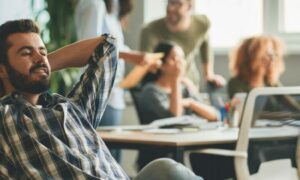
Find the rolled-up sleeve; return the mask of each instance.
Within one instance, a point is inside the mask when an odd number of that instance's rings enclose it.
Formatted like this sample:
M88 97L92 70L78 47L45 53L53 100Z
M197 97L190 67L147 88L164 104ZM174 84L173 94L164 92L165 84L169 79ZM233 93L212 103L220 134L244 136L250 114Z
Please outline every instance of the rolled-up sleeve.
M117 51L115 43L115 39L108 35L102 35L105 37L103 42L98 45L89 60L89 65L88 67L81 77L79 82L77 83L69 94L68 97L82 108L82 112L86 112L87 118L95 128L99 124L100 120L108 101L114 82L116 74L117 66Z

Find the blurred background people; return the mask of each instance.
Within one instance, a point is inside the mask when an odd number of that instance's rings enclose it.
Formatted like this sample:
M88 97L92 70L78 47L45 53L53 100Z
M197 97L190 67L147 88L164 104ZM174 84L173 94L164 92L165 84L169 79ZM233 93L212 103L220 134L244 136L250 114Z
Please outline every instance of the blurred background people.
M212 107L201 102L199 98L197 98L198 90L194 84L188 78L184 77L186 61L184 59L184 53L181 47L171 42L161 42L155 47L154 52L163 52L164 56L162 59L162 67L155 72L149 72L144 78L142 83L144 84L138 100L139 108L142 115L142 124L147 124L157 119L181 116L187 114L195 114L210 121L216 121L218 118L218 114L215 108ZM138 165L140 169L149 162L157 158L167 156L164 152L155 152L157 153L141 150L138 160Z
M173 41L183 48L185 54L186 64L186 76L190 78L198 87L200 83L200 64L202 64L203 73L206 80L215 86L220 87L224 86L226 82L223 77L214 73L214 61L213 52L209 40L209 34L210 22L207 16L203 15L192 15L194 0L168 0L166 11L166 17L151 22L142 29L140 39L140 50L150 52L152 52L157 44L162 41L167 40ZM202 61L198 60L200 55Z
M262 35L248 38L244 40L240 45L231 55L230 69L233 73L233 77L229 80L227 89L229 97L232 98L236 92L249 92L252 88L270 86L276 86L280 85L280 80L279 82L280 75L284 72L285 68L283 57L283 45L282 41L278 38L273 36L268 36Z
M136 51L132 51L125 43L121 24L120 19L124 22L128 14L133 8L131 0L79 0L75 10L75 16L77 35L79 39L85 39L97 36L106 33L113 35L117 39L117 43L119 52L119 56L118 67L116 77L109 102L103 115L100 124L102 126L119 125L122 119L122 112L125 107L124 96L124 90L118 86L124 77L125 69L125 62L122 60L136 64L142 64L154 62L153 56L149 53L145 53ZM111 151L111 152L117 161L120 161L120 151ZM122 6L119 5L121 1Z

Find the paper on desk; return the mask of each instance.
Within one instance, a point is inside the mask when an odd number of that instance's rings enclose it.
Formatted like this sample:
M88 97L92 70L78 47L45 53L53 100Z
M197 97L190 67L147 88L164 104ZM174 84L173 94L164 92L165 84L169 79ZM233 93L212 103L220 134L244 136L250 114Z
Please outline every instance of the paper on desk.
M148 133L161 134L176 134L181 132L181 130L174 128L166 129L162 129L154 128L156 129L150 129L144 130L142 131Z
M216 122L208 122L208 120L201 118L197 116L186 115L182 115L184 116L175 117L160 119L156 120L149 124L151 126L159 128L167 127L168 125L168 128L179 126L182 126L183 129L186 124L186 128L193 127L197 127L197 128L202 130L215 129L221 126L222 123L218 121ZM186 129L187 131L189 130L187 129Z
M137 85L143 78L149 70L152 64L153 64L164 56L164 53L154 53L150 54L153 56L153 61L151 64L141 65L136 65L123 80L119 85L120 88L128 89L133 87Z
M140 131L148 129L152 129L154 127L147 125L124 125L120 126L103 126L97 127L97 130L100 131Z

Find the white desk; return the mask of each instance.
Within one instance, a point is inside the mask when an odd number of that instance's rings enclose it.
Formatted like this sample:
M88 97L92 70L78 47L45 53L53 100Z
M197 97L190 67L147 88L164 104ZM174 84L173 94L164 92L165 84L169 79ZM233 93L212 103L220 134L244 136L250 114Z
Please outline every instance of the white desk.
M229 129L217 130L203 130L198 132L188 133L166 134L161 134L147 133L140 131L132 131L110 132L104 132L98 131L99 134L108 146L112 148L131 149L143 149L160 148L160 150L164 150L173 153L174 159L179 162L183 162L183 154L185 150L198 149L208 147L219 144L234 143L236 142L238 135L238 129L234 129L228 128ZM299 128L289 127L277 127L275 128L259 128L251 129L250 134L251 140L284 139L290 139L297 138L300 132Z

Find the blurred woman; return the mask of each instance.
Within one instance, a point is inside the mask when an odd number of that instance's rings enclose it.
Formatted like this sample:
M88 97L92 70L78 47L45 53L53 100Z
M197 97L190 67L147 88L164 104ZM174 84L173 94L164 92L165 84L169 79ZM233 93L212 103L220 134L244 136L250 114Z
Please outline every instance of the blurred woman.
M120 125L121 121L123 117L123 109L125 108L124 91L123 89L119 87L119 83L123 80L125 72L125 62L131 63L136 65L151 64L151 62L155 60L151 54L132 50L125 44L124 37L122 30L122 26L120 20L128 16L133 7L132 0L78 0L75 11L75 16L76 28L78 39L86 39L98 36L102 34L107 33L113 35L117 40L117 44L119 52L119 56L118 67L114 83L114 87L111 92L110 98L108 104L102 117L99 126L107 126ZM120 161L120 152L111 150L112 154L119 163Z
M217 115L215 109L212 107L200 102L199 98L197 98L197 94L198 94L196 86L188 79L184 75L185 62L184 59L184 53L181 47L171 42L162 42L157 45L154 52L162 52L165 54L162 60L162 65L160 69L155 72L150 72L144 77L143 82L144 86L140 96L139 104L143 104L142 108L143 114L145 114L143 121L147 121L144 123L149 123L156 119L180 116L186 114L195 114L199 116L212 121L217 119Z
M191 81L184 77L185 69L184 53L181 47L171 42L161 42L155 48L155 52L163 52L164 56L162 59L162 67L155 72L149 72L144 78L142 82L144 84L140 95L138 99L140 111L143 116L141 120L143 124L147 124L157 119L173 117L177 117L186 114L195 114L203 118L213 121L217 120L218 114L215 108L200 102L196 95L197 93L197 89ZM141 168L149 162L157 158L169 155L163 152L158 149L158 152L147 151L147 150L140 151L138 162L139 169Z
M272 86L276 86L280 85L279 76L284 72L285 68L283 57L283 43L279 38L271 36L262 36L249 37L243 41L236 51L234 51L231 57L231 62L230 67L232 71L234 76L229 80L228 85L228 94L231 99L235 93L240 92L248 92L252 89L258 87Z

